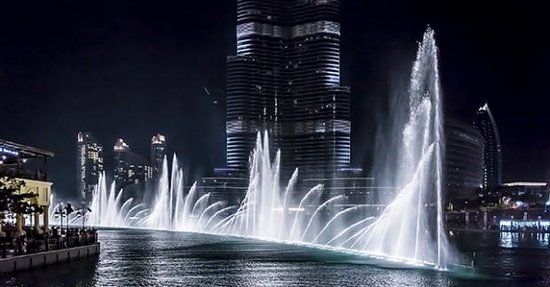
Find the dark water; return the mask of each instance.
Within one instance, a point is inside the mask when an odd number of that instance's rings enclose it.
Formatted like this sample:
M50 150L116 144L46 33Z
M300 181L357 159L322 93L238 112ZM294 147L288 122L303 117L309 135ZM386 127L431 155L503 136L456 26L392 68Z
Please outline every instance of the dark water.
M363 260L351 256L293 246L204 235L151 231L119 230L105 230L100 233L102 252L99 258L75 262L9 275L1 275L0 286L178 286L386 286L550 286L550 249L539 238L529 236L503 237L496 233L459 232L455 237L455 244L464 254L475 255L474 263L478 269L477 274L420 270L389 269L365 265ZM518 248L503 248L499 246L512 246Z

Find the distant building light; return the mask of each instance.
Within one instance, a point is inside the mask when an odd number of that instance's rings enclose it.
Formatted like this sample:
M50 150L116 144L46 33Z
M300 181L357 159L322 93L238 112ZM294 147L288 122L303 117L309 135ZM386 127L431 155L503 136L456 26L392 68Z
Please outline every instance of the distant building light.
M504 186L509 187L520 187L524 186L531 187L543 187L547 186L547 183L541 182L510 182L512 183L507 183L503 184Z
M506 231L521 230L524 228L542 228L547 229L550 225L550 221L544 219L532 220L514 220L512 217L512 220L501 220L499 226L500 224L500 229Z
M119 138L116 142L114 148L115 151L122 151L127 150L130 146L124 142L125 141L121 138Z
M167 141L166 140L165 136L161 134L156 134L158 135L153 136L151 142L152 140L152 144L163 144Z
M500 223L501 230L502 228L503 227L511 227L512 221L510 220L501 220Z
M15 150L9 149L4 147L0 147L0 153L5 155L5 154L13 156L18 156L19 154L19 152Z
M488 108L488 103L485 103L485 105L479 108L479 111L488 111L489 107Z
M522 201L516 201L514 205L514 208L529 208L529 205L526 203Z

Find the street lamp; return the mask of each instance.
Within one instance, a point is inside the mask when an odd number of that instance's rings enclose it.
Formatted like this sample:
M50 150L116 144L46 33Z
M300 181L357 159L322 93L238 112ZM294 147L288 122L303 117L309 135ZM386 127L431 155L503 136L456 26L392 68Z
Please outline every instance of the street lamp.
M34 214L36 211L34 206L32 206L29 208L31 213L28 216L30 225L29 227L31 236L34 236L34 224L36 224L36 222L33 222L34 216Z
M60 219L60 213L59 209L56 209L54 213L54 217L56 220ZM62 226L61 227L62 229Z
M60 235L63 234L63 218L67 216L66 209L66 207L64 207L64 204L61 200L58 205L58 207L54 214L56 219L59 218L60 222ZM68 222L68 219L67 220Z
M87 213L93 212L92 211L92 209L88 207L86 209ZM85 216L83 219L83 229L85 226Z
M84 229L84 218L82 209L79 209L77 212L77 218L81 218L82 216L82 229Z
M65 209L63 209L61 213L61 224L62 234L63 232L63 218L66 217L67 217L66 222L66 230L68 230L68 221L69 219Z
M65 209L64 210L67 217L67 223L66 221L67 229L68 230L69 228L69 222L70 214L74 212L74 208L73 210L71 203L68 202L66 205Z

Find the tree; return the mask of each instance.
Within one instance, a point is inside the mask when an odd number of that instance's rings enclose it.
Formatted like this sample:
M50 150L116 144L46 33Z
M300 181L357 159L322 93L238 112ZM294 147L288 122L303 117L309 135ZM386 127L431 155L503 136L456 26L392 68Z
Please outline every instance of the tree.
M21 192L23 187L25 186L25 182L14 178L6 177L0 177L0 220L3 220L7 214L31 214L35 212L44 212L38 205L30 202L30 199L35 198L37 194L30 192ZM1 229L2 225L0 223L0 234L3 233Z

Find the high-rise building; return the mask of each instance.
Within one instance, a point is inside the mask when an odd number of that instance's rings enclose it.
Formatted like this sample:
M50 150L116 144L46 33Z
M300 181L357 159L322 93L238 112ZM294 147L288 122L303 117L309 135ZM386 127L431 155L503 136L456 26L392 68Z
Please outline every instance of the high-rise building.
M327 175L349 167L351 142L350 89L340 84L340 4L338 0L237 0L237 54L227 58L227 118L226 125L227 147L227 167L238 170L246 170L259 131L268 130L274 146L280 149L283 169L287 174L297 166L303 174Z
M445 119L445 157L444 174L445 176L444 189L449 199L467 199L476 197L476 192L482 184L483 178L482 173L483 167L483 152L484 140L480 132L470 124L468 124L452 119Z
M483 164L483 180L482 184L484 189L492 189L501 185L501 181L501 146L499 134L494 118L489 108L488 104L486 104L478 110L474 120L474 126L479 130L483 137L484 141Z
M125 143L123 139L118 139L115 144L114 148L115 158L115 168L114 177L117 189L123 188L127 185L145 183L153 179L153 168L143 156L136 154L132 151L129 145Z
M90 205L95 187L97 186L100 174L104 171L103 150L102 145L98 143L91 133L87 132L79 132L77 136L77 189L83 205Z
M154 178L157 179L162 170L163 161L166 155L166 140L165 135L157 134L152 137L151 142L151 159L150 159L153 170Z

